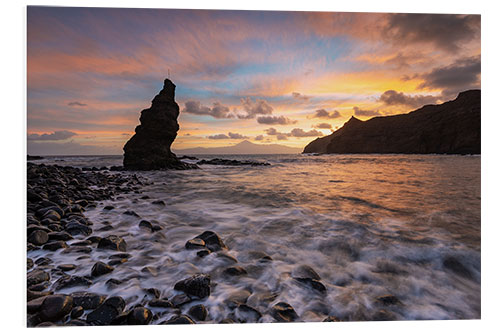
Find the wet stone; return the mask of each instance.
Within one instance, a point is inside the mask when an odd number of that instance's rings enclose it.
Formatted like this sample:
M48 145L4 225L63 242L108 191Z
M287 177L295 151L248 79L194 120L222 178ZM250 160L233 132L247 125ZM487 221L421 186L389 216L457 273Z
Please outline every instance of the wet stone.
M183 291L187 294L201 298L208 297L210 294L210 276L207 274L196 274L186 279L181 281L180 281L175 284L174 289L177 290Z
M71 247L78 246L87 246L92 245L92 242L89 240L82 240L84 241L80 241L72 243L71 242Z
M91 253L92 251L93 250L89 247L85 246L70 246L70 247L63 250L62 252L63 254L72 253Z
M202 239L205 243L208 249L212 251L217 251L228 248L226 246L220 237L215 232L211 231L206 231L201 234L195 237L195 238Z
M202 239L196 238L194 239L192 239L186 242L185 247L185 248L189 250L194 249L204 249L205 247L205 243Z
M72 264L64 264L57 266L57 268L64 272L72 270L76 268L76 265Z
M71 276L67 275L60 278L55 282L55 290L59 290L64 288L68 288L78 286L90 286L92 283L92 281L85 277L81 276Z
M105 210L109 211L114 209L115 207L111 205L108 205L104 207L103 210Z
M67 326L88 326L88 323L82 320L78 319L73 319L69 321L64 325Z
M201 304L197 304L199 305L195 305L189 309L188 313L191 318L193 318L198 321L205 321L206 317L207 319L208 312L205 306Z
M28 270L32 268L34 265L33 260L31 258L27 258L27 268Z
M126 211L122 214L136 217L140 217L139 214L138 215L135 211L129 210Z
M71 312L72 308L73 300L71 296L63 295L50 295L45 298L41 305L39 313L40 318L44 321L56 321L62 318Z
M317 272L311 267L307 265L301 265L297 267L292 271L292 277L297 278L307 278L317 280L321 280L321 278Z
M160 324L168 325L171 324L195 324L195 323L189 316L185 315L181 315L179 316L175 316L168 320Z
M50 232L48 235L50 241L65 241L72 240L73 238L69 233L62 231L58 231L60 232Z
M158 205L165 206L165 202L162 200L156 200L151 203L154 205Z
M153 317L152 313L149 309L142 307L137 307L133 309L132 309L128 315L127 318L127 324L132 325L146 325L150 323Z
M51 251L55 251L62 248L68 248L68 245L63 241L53 241L49 243L46 243L42 248L42 249Z
M152 295L157 299L159 298L161 294L159 290L155 288L150 288L146 289L146 292L151 295Z
M248 274L246 270L243 267L239 266L232 266L234 267L229 267L224 270L223 273L224 274L230 276L237 276L246 275Z
M111 235L109 236L101 239L98 244L98 248L103 249L109 249L124 252L126 252L127 245L125 241L120 237L115 235Z
M166 299L154 299L150 301L149 301L148 305L151 307L169 308L174 306L171 302Z
M376 298L377 301L382 304L386 306L391 305L402 305L401 301L395 296L393 295L384 295Z
M444 259L443 263L443 267L452 271L456 274L466 278L471 279L473 278L473 275L470 270L466 267L457 259L453 257L449 256Z
M326 293L327 291L326 287L319 281L314 279L308 278L294 278L299 284L307 286L321 293Z
M70 234L74 236L77 235L81 235L88 236L92 233L92 229L86 225L83 224L78 222L71 222L66 225L65 230Z
M74 319L81 317L83 315L84 311L83 307L79 306L75 307L74 306L71 312L70 317Z
M292 322L298 319L298 315L290 304L283 302L279 302L272 307L271 312L271 316L279 322Z
M106 281L106 286L109 288L114 288L119 285L123 283L123 281L112 278Z
M210 254L211 253L210 250L201 250L197 252L197 256L201 258L202 258Z
M87 315L87 322L94 325L109 325L114 319L120 315L123 310L125 306L125 301L121 297L115 296L109 298L102 304L94 310Z
M54 294L53 293L52 291L33 291L29 289L27 291L27 300L28 302L35 299L50 295Z
M86 239L92 243L92 244L96 244L99 243L102 238L98 236L91 236Z
M27 312L31 314L34 313L38 312L44 300L47 296L43 296L29 301L27 303Z
M175 295L171 300L171 304L172 303L174 307L179 307L192 301L192 298L185 294L177 294L179 295Z
M81 306L84 310L95 309L105 301L106 297L102 295L97 294L88 292L77 292L70 294L73 298L73 306L77 307Z
M127 259L115 259L108 261L108 265L112 266L116 266L124 263L128 261Z
M35 261L35 264L38 266L45 266L51 264L53 262L52 259L44 257L41 257Z
M146 220L142 220L141 222L140 220L139 226L140 228L147 229L152 232L153 232L153 226L150 222Z
M29 287L29 290L34 291L42 291L46 289L50 286L50 282L48 281L46 281L39 284L35 285Z
M27 283L28 287L41 283L45 281L49 281L50 279L50 274L40 269L36 269L34 270L33 270L27 274Z
M337 317L333 316L329 316L327 317L322 321L325 322L341 322L341 320Z
M39 246L45 244L49 239L48 233L42 230L35 230L28 236L27 240L31 243Z
M102 262L98 262L96 263L95 263L91 270L91 275L95 277L101 276L109 273L113 271L115 269L112 267Z

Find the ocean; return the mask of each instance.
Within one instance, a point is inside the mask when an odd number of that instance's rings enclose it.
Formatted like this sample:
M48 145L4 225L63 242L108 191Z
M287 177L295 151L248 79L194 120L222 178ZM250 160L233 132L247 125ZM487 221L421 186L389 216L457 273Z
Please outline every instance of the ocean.
M96 236L119 235L126 240L131 258L105 277L96 280L87 291L124 297L128 304L140 303L145 289L158 288L166 299L176 296L173 286L177 281L198 272L211 274L213 285L208 299L196 302L206 305L209 315L207 322L217 323L231 315L244 322L248 314L228 306L228 301L238 296L247 298L247 304L260 312L259 322L270 322L269 307L278 302L290 303L302 321L321 321L328 315L347 320L370 320L382 309L398 320L443 319L476 319L481 317L481 156L431 155L205 155L198 158L220 158L269 162L271 166L227 166L203 165L197 170L133 172L145 183L139 191L123 194L87 210L84 214L94 223L93 230L111 224L113 230L93 232ZM79 167L121 166L122 156L59 156L31 162ZM185 242L206 230L214 231L223 239L229 250L199 258L194 251L185 249ZM34 260L47 255L57 264L79 262L75 274L86 275L95 261L107 259L106 254L94 251L88 256L30 251L27 256ZM319 292L293 277L306 264L318 274L327 292ZM164 229L152 234L137 226L141 220L155 221ZM248 274L235 277L226 277L222 271L233 264L243 267ZM105 283L111 277L125 282L111 289ZM166 311L152 322L159 323L172 314ZM132 209L139 217L122 214ZM102 210L107 205L115 206L113 210ZM257 260L265 255L273 260ZM161 199L166 205L153 205Z

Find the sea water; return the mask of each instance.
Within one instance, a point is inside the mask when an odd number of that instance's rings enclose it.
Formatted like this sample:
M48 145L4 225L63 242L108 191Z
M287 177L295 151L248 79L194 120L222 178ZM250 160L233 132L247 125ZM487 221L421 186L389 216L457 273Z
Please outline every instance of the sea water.
M133 256L110 274L98 278L86 291L122 296L130 306L144 301L146 288L159 288L162 297L170 298L177 294L173 287L176 282L195 273L209 273L212 279L211 293L207 300L197 301L207 307L209 314L208 322L216 323L230 316L241 316L228 303L228 299L242 294L248 296L247 303L262 313L261 322L274 321L269 314L270 307L280 301L290 303L302 321L322 321L328 314L348 320L368 320L377 310L387 309L399 320L480 318L481 267L480 206L480 156L410 155L228 155L222 156L197 156L205 159L214 157L270 162L271 166L225 166L203 165L198 170L135 172L145 184L140 191L120 195L87 210L85 214L93 223L94 235L103 237L112 234L122 236L127 242L127 252ZM87 275L96 260L106 261L111 252L94 250L90 255L50 253L34 250L28 255L35 260L40 256L50 257L55 264L77 263L76 275ZM223 239L229 250L199 258L194 251L185 249L185 242L206 230L214 231ZM51 157L34 162L82 167L121 165L121 156ZM292 278L299 265L308 265L316 271L327 291L321 294ZM221 271L232 265L242 266L249 274L236 277L226 277ZM153 221L164 228L152 234L137 225L141 220ZM394 295L400 301L391 305L380 304L379 296ZM153 323L162 322L171 316L168 310L152 309L160 316ZM111 289L104 283L111 278L122 280L122 284ZM109 223L113 230L95 231ZM257 260L264 254L270 256L272 261ZM122 214L131 209L141 217ZM111 204L116 208L108 212L102 208ZM155 200L163 200L165 205L152 205ZM76 287L61 292L82 290ZM195 302L184 306L186 312Z

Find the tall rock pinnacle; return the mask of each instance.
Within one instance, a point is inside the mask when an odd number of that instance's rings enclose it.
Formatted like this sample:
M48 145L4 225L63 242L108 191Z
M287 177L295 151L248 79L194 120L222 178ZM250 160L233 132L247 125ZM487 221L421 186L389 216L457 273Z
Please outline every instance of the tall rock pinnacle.
M124 145L124 168L128 170L146 170L169 169L186 169L190 166L177 159L176 155L171 152L170 148L176 137L179 126L177 119L179 112L179 107L175 100L175 85L169 79L165 79L163 89L154 97L151 107L142 111L140 118L140 124L135 129L135 135Z

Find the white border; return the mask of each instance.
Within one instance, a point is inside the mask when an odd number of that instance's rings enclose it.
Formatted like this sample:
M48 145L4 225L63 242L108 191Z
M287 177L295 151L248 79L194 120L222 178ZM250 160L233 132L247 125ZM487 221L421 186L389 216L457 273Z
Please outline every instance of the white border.
M499 14L497 5L492 1L421 0L411 3L399 0L360 1L356 0L333 2L316 0L300 1L267 1L255 0L250 3L213 0L209 2L197 1L104 0L94 1L45 0L41 1L20 1L3 4L0 14L2 29L2 56L3 76L1 81L2 111L1 151L2 163L1 181L2 189L0 231L2 278L1 322L7 329L22 329L25 325L25 209L26 103L25 86L26 70L25 66L26 44L26 5L32 5L155 8L199 8L224 9L281 10L392 12L457 13L482 14L482 139L483 143L482 160L482 320L462 321L423 321L384 323L280 324L212 325L180 326L149 326L143 329L150 331L195 332L217 331L224 332L252 332L256 329L266 331L286 330L299 332L305 330L351 332L376 332L399 331L412 332L453 330L454 332L491 331L500 326L496 321L498 316L499 287L498 248L499 227L497 203L500 198L495 195L499 186L498 144L499 105L498 64L500 57L498 50ZM95 332L114 331L134 332L138 327L93 327L89 328L63 328L64 332L82 330ZM50 328L43 331L56 331Z

